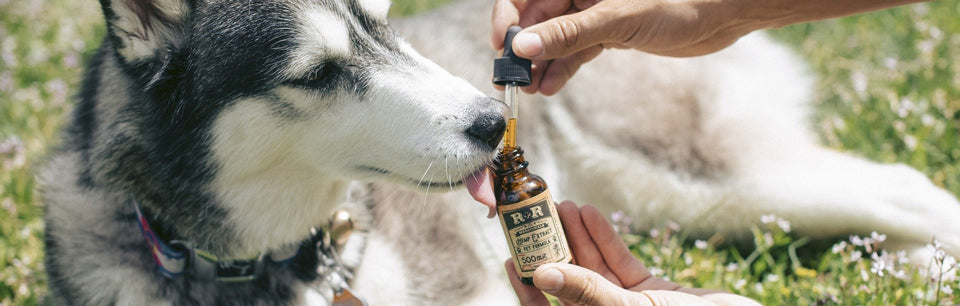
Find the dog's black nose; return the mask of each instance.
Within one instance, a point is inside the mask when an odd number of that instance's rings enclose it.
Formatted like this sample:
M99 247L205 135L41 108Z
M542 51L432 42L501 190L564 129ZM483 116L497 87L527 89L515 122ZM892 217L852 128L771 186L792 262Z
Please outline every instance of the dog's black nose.
M477 118L466 131L466 135L477 139L491 148L496 148L499 144L503 136L506 125L504 118L500 113L486 113Z

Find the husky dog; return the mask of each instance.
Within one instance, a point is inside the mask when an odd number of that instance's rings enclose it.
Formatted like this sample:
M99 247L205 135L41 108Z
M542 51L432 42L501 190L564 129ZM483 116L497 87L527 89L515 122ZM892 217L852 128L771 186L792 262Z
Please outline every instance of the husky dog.
M498 225L466 192L446 192L483 175L503 133L505 105L489 97L493 54L486 42L490 2L466 1L417 18L387 22L387 0L101 0L109 33L89 66L64 146L41 175L46 206L47 270L54 304L323 304L335 280L321 268L326 261L312 229L324 223L335 206L352 210L362 231L345 244L342 264L355 275L349 286L371 304L516 304L501 269L507 250ZM763 214L773 213L790 220L797 232L817 237L876 231L886 233L893 247L915 250L934 236L960 250L960 226L948 217L960 215L958 202L911 168L877 164L818 148L804 126L810 79L793 54L758 34L720 53L694 59L669 59L628 51L608 52L582 69L561 94L548 98L524 96L519 135L535 172L545 176L557 198L630 212L641 226L670 218L698 234L742 235Z
M53 304L129 305L162 304L182 305L297 304L310 301L309 289L325 280L317 275L318 256L312 246L311 228L325 224L332 208L345 201L352 181L382 182L412 190L451 189L491 160L504 131L504 105L419 55L387 25L388 0L297 0L275 1L165 0L101 0L108 33L88 69L65 144L42 177L46 206L46 261ZM199 271L202 262L213 263ZM192 256L183 266L182 256Z

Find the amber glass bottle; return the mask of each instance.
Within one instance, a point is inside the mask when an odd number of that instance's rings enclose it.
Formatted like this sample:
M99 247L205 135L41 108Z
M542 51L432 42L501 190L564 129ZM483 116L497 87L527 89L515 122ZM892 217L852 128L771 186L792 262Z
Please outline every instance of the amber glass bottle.
M528 171L528 165L523 156L523 150L518 147L505 147L498 156L494 164L497 177L494 181L497 209L500 221L513 255L516 269L523 283L531 285L533 273L537 267L546 263L559 262L570 263L573 258L557 211L546 184L542 178Z
M512 40L522 29L517 26L508 28L504 41L503 56L494 60L494 84L505 86L505 103L510 106L511 112L505 133L504 146L494 163L496 177L494 181L494 190L498 215L512 253L516 269L523 283L531 285L533 273L537 267L546 263L563 262L570 263L573 259L559 216L546 184L542 178L528 171L528 165L523 156L523 150L516 145L516 121L519 103L518 88L531 84L531 60L518 57L512 50Z

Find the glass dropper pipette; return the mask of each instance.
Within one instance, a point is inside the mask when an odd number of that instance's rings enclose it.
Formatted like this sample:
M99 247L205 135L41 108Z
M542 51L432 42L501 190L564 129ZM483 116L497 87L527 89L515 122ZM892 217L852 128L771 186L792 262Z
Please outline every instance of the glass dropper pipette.
M504 142L503 151L505 152L511 150L516 147L516 127L518 112L518 96L519 86L512 83L505 86L504 102L510 107L510 111L504 136Z
M530 60L516 56L512 49L512 41L516 34L523 29L518 26L511 26L507 31L504 42L504 47L502 56L494 60L494 72L493 83L505 86L504 101L510 108L510 112L504 137L504 146L503 151L506 152L516 147L516 125L518 113L519 97L519 87L530 85L530 73L531 64Z

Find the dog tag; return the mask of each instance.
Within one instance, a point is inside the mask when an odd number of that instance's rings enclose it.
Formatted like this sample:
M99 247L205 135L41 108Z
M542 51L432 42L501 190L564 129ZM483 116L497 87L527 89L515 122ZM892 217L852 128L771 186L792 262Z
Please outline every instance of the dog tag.
M354 228L353 220L349 212L343 209L340 209L333 212L329 222L329 232L331 240L335 247L342 247L347 241Z
M342 288L339 293L335 293L333 299L332 306L365 306L368 304L363 300L355 296L348 288Z

